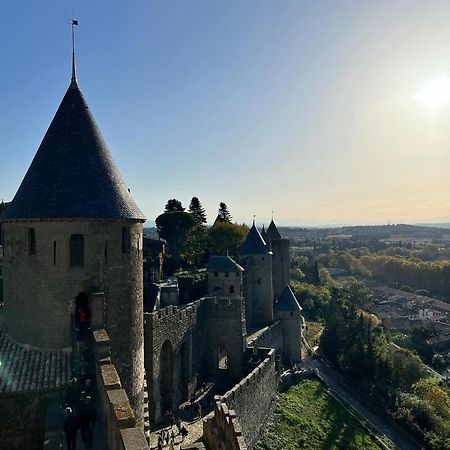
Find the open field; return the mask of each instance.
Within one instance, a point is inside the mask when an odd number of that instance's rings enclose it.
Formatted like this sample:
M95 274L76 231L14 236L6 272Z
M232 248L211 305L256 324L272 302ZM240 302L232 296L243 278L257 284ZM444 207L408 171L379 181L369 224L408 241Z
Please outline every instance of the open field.
M298 449L323 450L354 450L358 449L373 450L381 448L370 434L353 415L329 394L320 382L308 380L294 387L279 397L274 413L269 419L267 427L260 442L256 446L256 450L294 450Z

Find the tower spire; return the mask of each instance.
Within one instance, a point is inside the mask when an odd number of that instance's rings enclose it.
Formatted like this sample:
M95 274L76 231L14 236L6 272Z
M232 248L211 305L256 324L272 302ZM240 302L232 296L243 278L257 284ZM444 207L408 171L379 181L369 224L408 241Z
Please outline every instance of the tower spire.
M73 19L73 15L71 21L72 42L72 73L71 80L72 82L76 82L76 72L75 53L75 40L74 27L79 25L78 24L78 20Z

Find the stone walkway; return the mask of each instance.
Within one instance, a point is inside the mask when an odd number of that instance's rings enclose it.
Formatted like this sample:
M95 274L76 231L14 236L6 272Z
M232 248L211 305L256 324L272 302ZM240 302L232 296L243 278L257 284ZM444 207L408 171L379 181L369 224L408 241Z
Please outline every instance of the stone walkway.
M180 450L182 444L192 444L200 440L203 434L203 426L202 419L198 418L192 422L187 422L183 421L182 423L187 429L189 433L187 437L182 442L182 438L177 429L176 426L170 427L164 427L164 429L170 433L173 428L175 435L175 441L174 450ZM163 428L151 433L150 442L150 449L156 449L157 447L158 434ZM170 446L166 445L162 447L167 450Z

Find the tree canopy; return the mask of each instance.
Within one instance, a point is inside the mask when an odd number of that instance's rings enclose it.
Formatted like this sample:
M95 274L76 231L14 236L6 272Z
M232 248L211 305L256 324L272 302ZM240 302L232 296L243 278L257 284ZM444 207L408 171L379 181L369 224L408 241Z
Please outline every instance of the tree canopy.
M220 203L218 213L218 219L222 222L226 222L231 223L232 221L232 217L230 213L226 204L227 203L221 202Z
M189 207L189 212L194 218L196 222L196 223L201 225L206 224L207 220L205 209L203 207L198 197L194 196L191 200Z
M248 228L245 224L241 225L224 222L218 224L210 229L209 233L211 254L216 255L226 255L228 251L230 256L234 257L237 255L239 247L242 245L248 233Z
M177 199L169 199L165 207L165 212L174 212L178 211L180 212L185 211L185 209L182 205L181 201L180 201Z
M192 215L183 211L174 211L172 212L165 212L156 218L156 226L160 237L166 240L168 244L170 252L174 259L178 262L189 231L194 225L195 221Z

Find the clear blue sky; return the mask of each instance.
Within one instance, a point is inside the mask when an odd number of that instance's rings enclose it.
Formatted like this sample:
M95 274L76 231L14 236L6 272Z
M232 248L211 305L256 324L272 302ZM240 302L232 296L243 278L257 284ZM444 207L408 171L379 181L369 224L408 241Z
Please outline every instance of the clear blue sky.
M79 22L77 33L78 80L116 162L134 196L149 220L153 220L162 210L167 199L177 197L187 206L192 195L200 197L212 222L220 201L226 202L236 220L249 222L255 213L259 222L269 221L272 209L280 224L407 222L450 219L450 179L448 172L450 153L449 105L431 111L415 97L422 86L434 77L450 75L450 3L446 1L290 1L286 0L204 1L109 1L19 0L3 3L0 33L1 68L0 73L0 148L1 156L0 197L8 201L13 197L66 90L70 76L70 27L66 22L72 11Z

